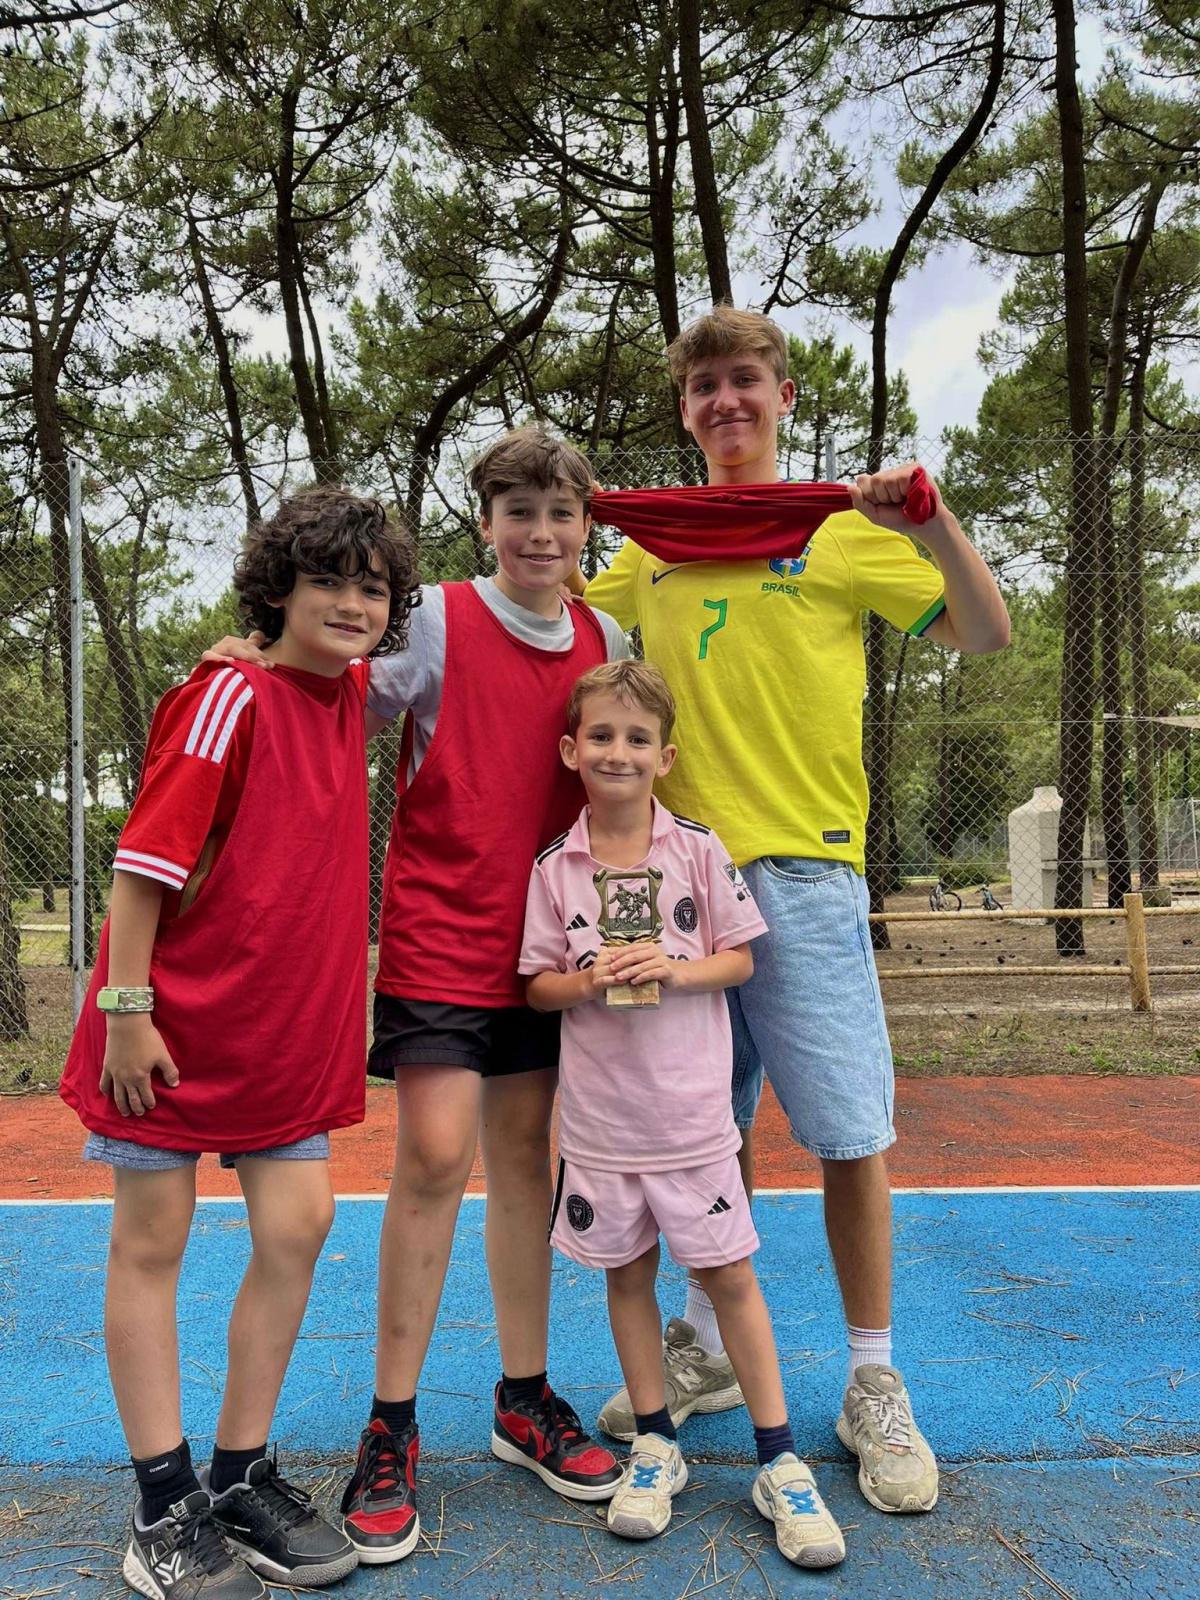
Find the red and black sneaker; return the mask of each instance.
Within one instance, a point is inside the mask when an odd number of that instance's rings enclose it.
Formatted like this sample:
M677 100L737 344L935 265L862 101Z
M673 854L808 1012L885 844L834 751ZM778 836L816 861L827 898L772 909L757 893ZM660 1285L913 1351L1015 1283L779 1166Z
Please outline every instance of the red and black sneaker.
M416 1469L419 1452L419 1435L415 1422L398 1435L393 1435L382 1420L374 1417L362 1434L354 1470L340 1503L346 1535L357 1550L360 1563L368 1565L393 1563L409 1555L419 1539L420 1526L416 1503Z
M492 1453L502 1460L529 1468L558 1493L573 1500L604 1501L612 1497L622 1478L622 1468L610 1452L590 1439L573 1409L546 1385L539 1401L505 1405L501 1383L496 1386Z

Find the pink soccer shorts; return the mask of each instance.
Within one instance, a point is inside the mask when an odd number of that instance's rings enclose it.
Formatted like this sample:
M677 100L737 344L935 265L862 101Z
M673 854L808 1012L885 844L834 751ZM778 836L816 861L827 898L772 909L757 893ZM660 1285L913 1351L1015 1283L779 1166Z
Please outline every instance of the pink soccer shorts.
M641 1174L587 1168L561 1160L549 1236L559 1252L586 1266L605 1269L626 1265L648 1252L661 1233L677 1265L699 1269L726 1265L749 1257L760 1247L735 1153L723 1159L700 1167Z

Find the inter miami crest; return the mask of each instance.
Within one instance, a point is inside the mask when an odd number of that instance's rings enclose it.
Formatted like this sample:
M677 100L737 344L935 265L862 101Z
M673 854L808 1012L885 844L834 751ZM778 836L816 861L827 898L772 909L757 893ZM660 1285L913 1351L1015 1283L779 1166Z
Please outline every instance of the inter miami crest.
M589 1229L594 1221L594 1212L590 1203L583 1196L573 1193L568 1196L566 1204L567 1221L574 1231L583 1232Z
M685 934L690 934L696 931L698 923L698 913L694 899L689 896L684 896L676 903L673 913L673 919L678 929Z

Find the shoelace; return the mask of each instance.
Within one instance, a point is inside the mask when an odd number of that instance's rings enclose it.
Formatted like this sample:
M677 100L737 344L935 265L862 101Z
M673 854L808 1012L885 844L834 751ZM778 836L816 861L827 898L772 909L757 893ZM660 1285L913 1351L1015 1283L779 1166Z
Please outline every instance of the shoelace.
M638 1458L634 1457L632 1463L632 1488L637 1489L654 1489L659 1474L662 1470L662 1463L652 1458Z
M167 1536L166 1545L168 1551L185 1550L191 1562L208 1576L213 1576L230 1565L232 1558L210 1507L176 1523L177 1534Z
M581 1421L570 1405L552 1392L536 1406L539 1421L545 1421L544 1432L561 1446L566 1447L573 1441L585 1437Z
M294 1528L309 1519L312 1514L312 1505L310 1497L283 1479L273 1460L269 1474L259 1483L251 1487L247 1492L279 1523L286 1529Z
M390 1496L400 1483L404 1475L401 1455L396 1449L391 1435L369 1434L366 1446L366 1459L364 1463L365 1495L369 1498L382 1498Z
M911 1431L912 1423L911 1412L907 1404L898 1394L876 1394L864 1393L864 1401L873 1419L877 1422L886 1443L904 1449L912 1449Z
M800 1515L817 1515L817 1510L814 1497L814 1491L810 1488L797 1488L793 1486L784 1486L781 1491L793 1514Z

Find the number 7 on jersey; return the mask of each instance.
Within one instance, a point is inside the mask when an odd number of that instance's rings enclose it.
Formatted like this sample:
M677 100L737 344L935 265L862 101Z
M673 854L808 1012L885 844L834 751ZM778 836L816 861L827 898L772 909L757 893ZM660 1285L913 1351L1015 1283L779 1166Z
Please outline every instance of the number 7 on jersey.
M716 619L700 633L698 660L707 659L710 638L726 625L728 606L727 597L717 600L705 599L703 603L704 607L717 613Z

